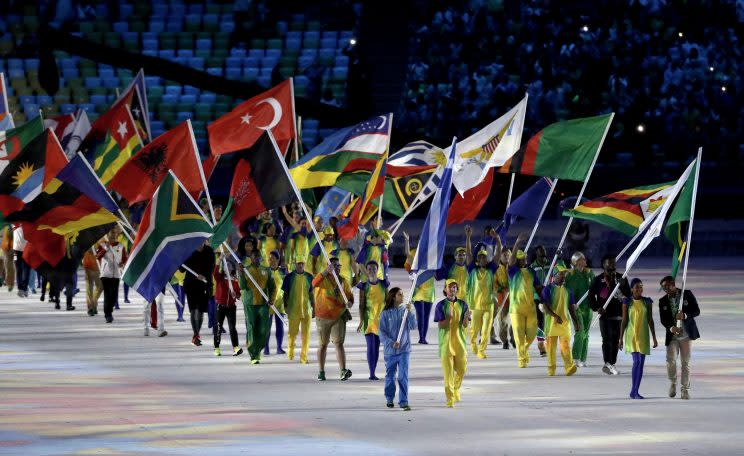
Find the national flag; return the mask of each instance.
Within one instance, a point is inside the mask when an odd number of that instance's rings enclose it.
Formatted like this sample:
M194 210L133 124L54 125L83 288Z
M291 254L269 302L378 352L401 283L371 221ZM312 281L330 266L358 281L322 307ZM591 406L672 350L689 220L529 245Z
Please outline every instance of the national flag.
M185 121L172 129L160 135L137 152L121 167L107 187L116 192L126 199L130 205L150 199L160 183L171 169L191 195L198 195L204 188L199 170L200 160L189 120Z
M298 118L297 125L297 138L294 143L296 147L295 152L292 157L291 165L297 162L299 158L305 155L305 153L302 141L302 125L301 118ZM313 188L299 190L304 203L309 210L314 211L318 208L318 202Z
M385 186L382 209L389 213L400 217L405 213L421 191L425 189L436 172L433 166L397 166L389 165L389 159L385 179ZM363 193L371 173L366 171L355 172L342 174L336 182L336 186L358 196ZM378 197L372 203L379 205Z
M39 116L16 128L4 131L0 131L0 171L1 173L12 159L27 145L36 137L44 132L43 122L40 116Z
M688 166L680 178L672 187L666 199L655 213L641 225L641 230L648 226L648 228L646 232L635 249L628 258L626 262L626 272L630 270L640 255L648 246L661 232L665 227L667 219L666 215L672 207L685 184L686 184L696 165L697 160L693 160Z
M506 242L506 236L511 225L520 219L537 220L545 201L549 196L553 181L549 178L542 177L517 198L506 208L501 225L497 229L498 233L501 238L502 242Z
M117 102L108 111L100 116L94 123L90 131L80 146L80 150L92 165L95 172L99 177L104 185L108 185L119 170L142 146L142 142L128 106L122 102Z
M552 177L560 179L579 181L585 181L591 168L605 134L614 114L605 114L599 116L567 120L549 125L535 135L498 170L503 173L516 173L520 174Z
M1 160L5 166L0 173L0 211L7 215L21 209L25 203L30 202L40 194L66 164L67 160L56 137L50 128L35 137L18 152L8 156L5 160Z
M142 142L146 144L153 139L151 132L145 78L143 69L140 69L138 73L122 93L114 104L124 103L128 106Z
M494 176L494 169L490 168L481 182L477 185L469 189L463 194L456 193L449 208L447 223L449 225L462 223L466 221L474 220L486 202L491 192Z
M334 185L339 176L344 173L362 170L372 171L380 158L387 150L390 134L391 115L381 115L369 119L356 125L344 128L331 135L293 165L290 171L295 182L300 189Z
M321 200L314 214L314 215L322 220L324 225L328 224L330 217L337 217L341 214L352 193L336 186L329 188Z
M631 236L637 232L644 220L648 219L663 203L672 189L674 182L665 183L636 187L619 191L585 202L574 208L563 211L564 216L570 216L598 223Z
M453 179L453 183L461 196L468 190L480 184L484 179L490 168L502 165L513 156L520 146L527 104L527 95L519 103L506 113L482 129L457 144L456 158Z
M63 139L65 136L69 136L72 132L73 127L75 120L74 114L67 114L45 119L43 121L44 128L51 128L54 132L63 148L64 148Z
M229 197L233 200L235 212L233 218L233 223L238 226L248 219L256 216L263 212L289 204L296 199L293 189L280 158L275 151L275 144L271 139L267 131L250 148L235 154L236 165Z
M674 244L674 253L672 259L672 270L671 275L676 278L682 258L688 243L690 239L683 239L684 233L688 228L688 224L693 216L693 200L698 182L698 165L696 164L694 169L690 173L672 209L664 229L664 235Z
M360 197L358 202L354 206L348 220L344 223L338 225L338 233L340 238L348 240L353 238L357 234L360 221L367 212L373 200L383 194L387 164L388 153L386 152L379 160L370 176L364 192Z
M423 227L416 252L411 267L411 272L421 272L441 269L446 242L446 222L452 185L452 178L456 147L456 138L454 138L446 166L443 171L441 180Z
M129 259L123 271L123 281L138 292L147 301L153 300L170 280L180 266L212 233L212 228L204 218L196 204L170 173L161 183L147 207L132 247Z
M115 214L119 212L119 207L97 177L92 169L82 155L77 153L70 161L57 175L56 179L74 187L83 194L87 196L102 207Z
M62 137L58 137L68 159L71 158L77 153L82 142L91 130L91 126L86 110L79 109L75 116L75 120L70 128L66 130Z
M230 112L222 116L207 126L210 147L213 154L218 155L251 148L266 130L271 130L281 152L285 155L290 141L295 138L294 104L292 80L289 79L268 90L241 103Z
M388 160L388 165L401 167L412 166L429 166L434 165L442 167L446 165L446 157L442 149L426 141L420 140L409 143L391 155Z
M4 73L0 72L0 132L14 128L14 124L7 100L7 92L5 84L5 78Z
M218 248L223 243L227 240L234 229L234 226L232 221L234 214L233 199L229 199L227 206L223 211L220 219L214 226L212 230L212 234L209 240L210 246L214 249Z

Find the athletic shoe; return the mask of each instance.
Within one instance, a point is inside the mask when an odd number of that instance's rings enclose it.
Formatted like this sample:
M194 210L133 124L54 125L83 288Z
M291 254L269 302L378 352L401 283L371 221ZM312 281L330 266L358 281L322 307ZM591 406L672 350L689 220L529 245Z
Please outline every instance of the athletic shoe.
M75 306L69 305L66 308L67 311L74 311L76 309Z
M219 348L215 348L214 351L215 356L221 356L221 349L218 347Z
M540 357L546 357L547 355L548 354L544 351L541 351L540 353Z
M89 316L94 316L93 310L91 309L90 310L89 309L87 313L88 315Z
M670 398L674 398L676 395L676 385L675 383L671 383L668 394Z
M300 363L303 364L309 364L309 362L307 358L300 358Z
M372 381L374 381L381 380L379 378L373 375L368 378L368 379Z
M325 372L321 370L322 371L319 371L317 378L320 381L326 381L326 379Z
M111 323L113 322L113 317L106 317L106 323L110 324Z
M259 364L260 362L260 360L258 359L252 359L251 362L251 364Z
M681 392L681 399L685 400L689 400L690 398L689 393L687 389L682 389Z
M146 336L149 336L149 328L147 327L144 328L144 334L142 335Z
M449 408L453 408L454 406L454 405L453 401L449 400L446 403L446 407Z
M508 342L504 342L502 346L502 349L507 350L509 349L509 344Z
M131 301L127 298L125 298L124 303L125 303L129 304L130 302Z
M515 341L510 341L511 347L514 349L516 349L516 345Z
M266 348L263 352L264 355L266 356L270 355L270 351L267 349Z
M388 401L386 405L388 409L389 408L394 408L394 402L390 401Z
M54 309L55 308L56 310L60 310L61 308L59 303L55 303Z
M349 369L344 369L341 371L340 378L341 376L341 381L345 381L352 377L352 371Z
M419 344L421 344L428 345L428 341L424 340L420 341L419 340Z
M401 406L401 408L405 411L411 411L411 407L410 406L406 404L406 405Z
M566 376L570 376L574 375L577 371L577 367L574 363L566 372Z
M554 376L555 374L555 370L548 370L547 375L550 376Z
M502 343L496 338L496 337L492 335L490 338L489 343L492 345L497 345Z
M158 333L158 337L164 337L168 335L168 332L165 330L162 331Z
M40 301L43 301L41 302L45 301L45 296L43 293L40 297Z
M280 347L279 349L278 347L276 354L281 354L279 355L286 354L286 352Z
M454 391L454 400L455 402L459 402L461 401L461 397L459 389Z
M486 359L487 357L487 355L483 352L478 352L477 355L478 358L481 359Z
M602 369L603 372L608 375L613 375L609 363L605 363Z
M191 341L192 345L196 346L200 346L201 344L201 342L198 336L193 336Z
M242 354L243 352L242 348L238 347L233 347L233 356L238 356Z
M619 372L615 366L616 365L610 365L610 368L612 375L619 375Z

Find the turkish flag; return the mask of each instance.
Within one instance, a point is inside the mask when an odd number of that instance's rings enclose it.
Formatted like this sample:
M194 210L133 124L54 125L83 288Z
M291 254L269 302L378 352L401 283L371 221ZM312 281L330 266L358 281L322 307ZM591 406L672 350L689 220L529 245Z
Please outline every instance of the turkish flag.
M289 143L295 136L295 127L293 103L293 96L291 80L287 80L272 88L240 104L231 111L208 125L208 135L212 154L220 155L250 148L266 130L271 130L282 154L286 154Z
M199 157L194 145L194 140L187 121L159 136L140 150L127 161L120 169L109 184L109 188L115 191L127 200L130 205L151 199L155 191L167 174L169 170L173 171L189 193L198 195L204 188L199 171Z
M447 225L457 224L475 219L485 203L490 193L492 187L495 168L490 168L483 181L465 192L464 197L457 193L450 206L447 219Z

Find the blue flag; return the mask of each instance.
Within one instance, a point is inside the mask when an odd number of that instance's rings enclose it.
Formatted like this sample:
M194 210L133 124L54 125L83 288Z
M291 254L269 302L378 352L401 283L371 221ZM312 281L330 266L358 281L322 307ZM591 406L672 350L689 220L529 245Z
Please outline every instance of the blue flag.
M553 182L550 178L543 177L511 203L504 213L503 221L497 230L502 242L505 242L507 233L511 225L520 219L536 220L547 197Z
M349 202L349 192L333 185L326 193L321 200L316 210L315 215L321 218L324 224L328 224L330 218L341 214L344 208L345 204Z

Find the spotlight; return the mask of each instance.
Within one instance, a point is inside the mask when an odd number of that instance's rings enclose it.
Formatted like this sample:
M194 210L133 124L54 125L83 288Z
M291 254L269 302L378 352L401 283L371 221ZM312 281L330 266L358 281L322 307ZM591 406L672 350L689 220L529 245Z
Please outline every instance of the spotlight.
M683 38L684 36L683 32L679 32L678 35L678 37Z
M582 28L583 33L584 32L588 32L589 31L589 27L586 25L585 24Z
M726 92L727 91L727 87L726 86L722 86L721 89L722 92Z
M349 41L350 45L352 46L356 45L357 42L355 38L351 38Z
M644 124L638 124L636 128L637 132L639 133L643 133L645 132L645 128Z
M715 70L713 66L710 66L709 69L710 72L714 72Z

